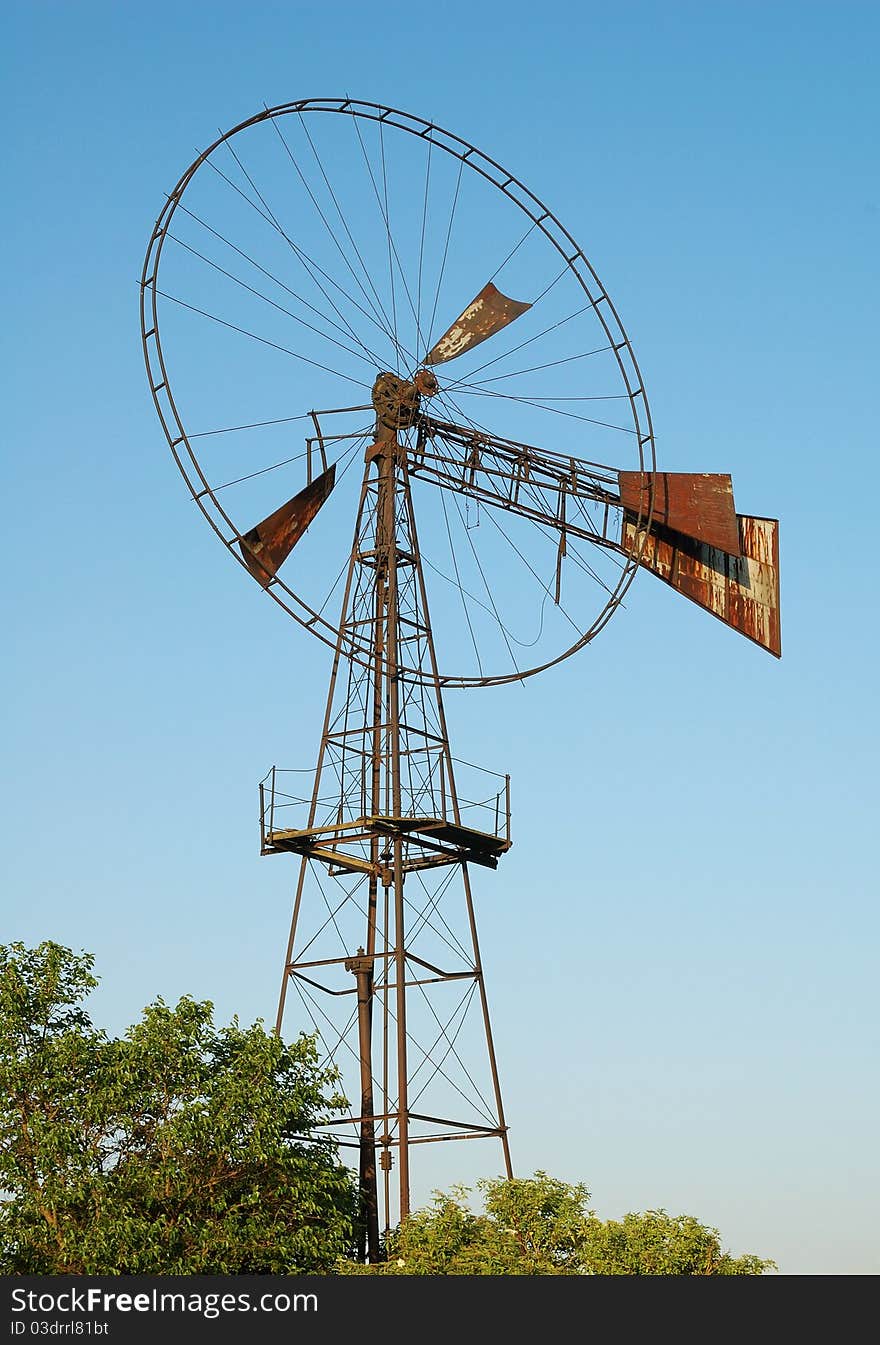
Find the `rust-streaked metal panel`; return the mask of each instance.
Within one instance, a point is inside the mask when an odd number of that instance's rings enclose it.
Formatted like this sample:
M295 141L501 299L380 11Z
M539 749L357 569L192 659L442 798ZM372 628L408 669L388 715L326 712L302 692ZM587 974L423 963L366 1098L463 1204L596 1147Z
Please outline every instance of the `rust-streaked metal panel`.
M678 591L777 657L781 657L781 638L779 594L778 520L737 515L740 554L736 555L660 525L647 533L624 514L621 541L625 551L638 556L643 538L646 543L639 562Z
M652 482L654 490L652 522L663 525L734 555L740 555L740 543L730 474L725 474L622 471L617 474L622 505L633 514L647 516Z
M280 566L287 557L329 495L335 483L335 463L299 493L243 536L239 543L241 554L250 572L265 589Z
M443 363L456 357L493 335L530 308L531 304L514 300L502 295L490 281L434 345L424 361L429 365Z

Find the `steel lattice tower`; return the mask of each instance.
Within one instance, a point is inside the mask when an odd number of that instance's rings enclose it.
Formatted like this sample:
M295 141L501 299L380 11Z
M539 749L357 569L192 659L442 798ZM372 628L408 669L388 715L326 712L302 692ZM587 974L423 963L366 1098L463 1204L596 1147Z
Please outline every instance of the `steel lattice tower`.
M376 442L368 452L318 755L305 825L292 825L297 800L283 773L274 769L261 786L262 853L295 852L301 857L276 1025L281 1033L290 987L295 987L332 1060L357 1084L359 1104L337 1129L355 1131L359 1157L364 1221L361 1252L372 1260L379 1257L379 1205L389 1229L395 1190L401 1220L410 1210L410 1151L415 1144L459 1138L492 1137L501 1142L505 1173L513 1175L477 935L469 865L494 866L509 844L509 780L484 772L477 798L462 797L452 757L429 618L405 449L379 420ZM362 663L349 652L370 631L371 660Z

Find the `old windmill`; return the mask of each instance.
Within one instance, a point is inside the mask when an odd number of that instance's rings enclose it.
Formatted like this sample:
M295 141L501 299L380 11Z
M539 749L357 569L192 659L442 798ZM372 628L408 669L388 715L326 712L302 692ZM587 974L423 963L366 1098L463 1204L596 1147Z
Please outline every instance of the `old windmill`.
M471 875L496 866L511 844L509 779L453 758L444 708L446 688L485 687L530 677L579 651L605 626L641 567L779 657L778 523L737 513L729 475L657 471L650 413L640 370L612 301L578 245L547 207L499 164L451 132L398 110L348 99L308 99L263 110L221 136L192 163L168 196L150 237L141 284L142 345L155 407L192 497L226 546L268 595L331 650L329 686L315 761L303 772L272 769L260 786L261 852L296 856L298 870L289 940L283 954L277 1031L295 995L298 1029L316 1030L342 1076L350 1112L329 1126L358 1156L363 1207L362 1256L376 1259L384 1229L410 1212L410 1164L420 1144L480 1138L496 1142L508 1176L512 1169L475 918Z

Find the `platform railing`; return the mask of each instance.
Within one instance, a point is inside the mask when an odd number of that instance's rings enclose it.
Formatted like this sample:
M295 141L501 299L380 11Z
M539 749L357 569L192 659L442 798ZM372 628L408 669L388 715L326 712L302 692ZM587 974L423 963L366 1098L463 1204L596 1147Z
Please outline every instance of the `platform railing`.
M404 776L403 816L428 817L502 839L509 845L511 837L510 777L460 759L452 759L454 789L449 778L446 756L434 751L434 760L426 763L429 752L423 751L420 771L415 779ZM261 848L265 850L276 832L305 830L309 826L314 807L314 825L328 830L371 814L360 784L346 792L340 785L332 793L328 775L327 788L316 800L308 787L314 777L314 769L279 768L273 765L259 784ZM379 815L390 815L390 810L379 809ZM456 818L453 800L458 805Z

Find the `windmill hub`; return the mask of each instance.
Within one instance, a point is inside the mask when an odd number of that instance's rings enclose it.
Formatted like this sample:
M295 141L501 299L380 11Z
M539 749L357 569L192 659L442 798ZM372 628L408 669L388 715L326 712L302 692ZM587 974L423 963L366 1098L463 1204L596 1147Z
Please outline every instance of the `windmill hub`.
M416 422L420 409L422 396L430 397L438 391L438 381L429 369L423 368L417 371L412 381L406 380L388 371L382 372L376 378L372 391L372 403L377 415L377 438L394 437L399 430L411 428Z
M425 368L421 368L416 373L413 381L416 388L422 395L430 397L436 394L439 390L439 384L437 378L430 369Z

